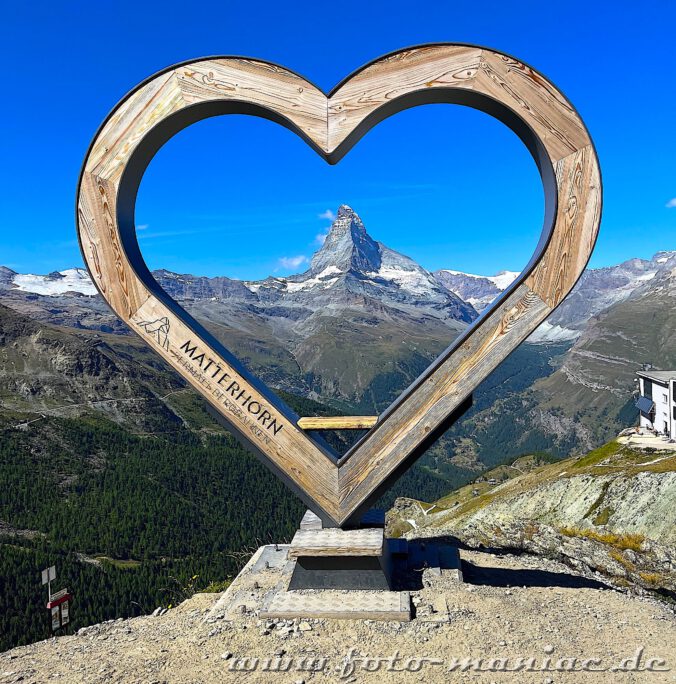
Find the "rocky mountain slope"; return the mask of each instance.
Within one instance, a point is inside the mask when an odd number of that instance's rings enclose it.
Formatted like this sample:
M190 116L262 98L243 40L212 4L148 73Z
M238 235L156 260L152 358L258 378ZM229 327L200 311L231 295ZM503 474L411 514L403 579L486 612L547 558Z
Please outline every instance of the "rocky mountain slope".
M668 268L676 255L676 251L664 251L656 253L650 260L634 258L614 266L586 270L573 290L566 299L529 340L533 342L573 340L580 336L593 317L608 308L627 299L656 276ZM434 271L434 276L449 289L474 306L479 313L483 312L497 296L503 292L518 276L517 272L503 271L494 276L479 276L451 270Z
M223 277L203 278L160 270L153 274L160 285L269 384L294 393L350 405L382 409L428 365L477 315L476 311L409 258L370 238L356 212L342 205L323 246L315 255L307 272L287 278L270 278L257 282L242 282ZM41 321L119 333L122 327L98 296L92 296L92 286L80 270L71 270L47 276L20 275L5 271L0 286L0 302Z
M136 428L149 429L155 421L167 420L181 422L159 397L183 386L182 382L137 339L45 325L0 304L0 407L3 412L46 414L67 417L75 417L93 408L109 418Z
M606 442L624 427L637 423L637 414L634 406L635 374L641 363L650 362L658 369L676 368L676 252L656 254L647 272L657 269L650 278L645 276L646 263L639 267L641 280L617 294L618 301L591 317L580 331L571 347L553 360L553 372L534 380L530 387L510 396L498 396L490 406L470 416L463 427L480 445L483 440L493 441L512 423L518 427L517 434L504 441L510 451L504 455L515 456L528 450L522 447L553 450L562 455L584 452ZM597 277L592 271L589 280ZM623 281L625 277L621 274L616 277ZM581 287L588 287L581 279Z
M472 546L496 547L523 550L562 560L584 570L601 572L620 586L629 585L676 596L676 446L650 436L642 442L632 436L624 436L583 456L544 465L535 457L520 459L511 465L487 472L478 480L448 495L431 505L405 500L398 501L390 521L390 527L400 534L414 529L416 535L454 535Z
M660 268L652 278L646 280L628 296L593 317L563 360L556 372L533 384L533 398L541 406L541 410L554 417L554 422L560 430L567 417L574 419L567 426L568 430L576 434L580 443L592 447L606 440L626 422L626 415L634 413L632 392L635 388L635 372L640 363L650 362L657 368L669 369L676 368L676 254L672 253L660 264Z
M567 334L572 338L578 337L585 329L592 318L603 311L632 297L635 293L639 298L644 287L651 288L650 283L656 276L668 271L673 267L676 251L656 253L650 260L638 259L631 259L615 266L585 271L573 291L547 321L549 327L539 333L548 333L550 340L557 332L560 337Z

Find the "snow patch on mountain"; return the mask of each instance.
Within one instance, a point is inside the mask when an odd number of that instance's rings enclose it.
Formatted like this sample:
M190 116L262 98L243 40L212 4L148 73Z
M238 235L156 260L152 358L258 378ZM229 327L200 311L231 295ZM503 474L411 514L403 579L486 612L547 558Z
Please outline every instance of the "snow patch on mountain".
M450 269L443 269L435 273L442 273L469 278L488 281L494 284L498 289L503 290L507 288L520 274L520 272L509 271L505 270L501 271L493 276L487 276L468 273Z
M369 274L374 278L379 278L396 283L398 286L416 294L423 294L428 293L434 289L436 284L431 278L416 270L411 270L394 267L385 266L380 268L377 273Z
M326 268L317 275L301 281L296 281L288 279L279 279L285 283L287 292L292 293L307 289L310 289L319 286L326 288L337 282L338 278L334 274L341 274L341 270L334 266L331 266Z
M96 295L97 291L86 271L81 268L72 268L46 275L24 274L15 274L12 283L13 288L26 292L49 296L58 296L66 293L73 292L91 296Z
M496 285L499 289L504 290L521 274L518 272L504 270L500 272L494 276L489 276L488 279Z
M513 283L520 273L506 270L492 276L485 276L449 269L442 269L433 273L439 282L462 299L470 304L480 313L487 309L497 296Z
M574 340L579 336L580 331L575 330L563 327L559 325L552 325L549 321L544 321L532 335L528 338L528 342L533 343L561 342Z

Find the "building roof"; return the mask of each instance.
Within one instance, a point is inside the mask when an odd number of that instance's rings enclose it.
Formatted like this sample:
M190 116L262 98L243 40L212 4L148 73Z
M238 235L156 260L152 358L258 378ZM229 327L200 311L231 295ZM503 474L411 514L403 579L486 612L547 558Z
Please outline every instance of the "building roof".
M641 370L637 371L637 375L641 377L653 380L659 383L666 383L672 380L676 380L676 370L662 371L652 369L648 370Z

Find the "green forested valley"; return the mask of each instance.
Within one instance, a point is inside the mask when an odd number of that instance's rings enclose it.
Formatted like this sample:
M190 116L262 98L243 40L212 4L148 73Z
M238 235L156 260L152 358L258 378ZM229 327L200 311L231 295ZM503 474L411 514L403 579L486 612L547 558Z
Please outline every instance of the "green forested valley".
M289 540L304 513L303 504L213 420L192 390L183 390L170 397L174 408L188 420L187 425L159 424L155 434L137 434L94 413L71 419L7 412L0 413L0 480L3 484L0 500L0 595L4 604L0 616L0 651L49 636L45 587L40 586L40 570L53 564L58 569L53 591L67 586L74 597L71 630L106 619L143 614L181 600L191 588L203 589L236 573L250 552L262 543ZM434 498L443 495L452 484L419 467L410 472L388 495L386 505L402 490ZM304 414L322 413L325 408L313 401L284 396Z

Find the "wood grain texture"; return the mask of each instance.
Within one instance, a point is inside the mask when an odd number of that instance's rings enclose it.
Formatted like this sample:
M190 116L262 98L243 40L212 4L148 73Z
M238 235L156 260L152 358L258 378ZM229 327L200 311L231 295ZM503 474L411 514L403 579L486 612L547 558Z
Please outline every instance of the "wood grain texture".
M380 482L394 472L410 452L442 423L469 395L478 384L549 315L551 309L525 285L521 285L483 320L481 324L444 361L428 379L418 385L407 401L371 433L370 438L340 467L340 492L342 504L350 509L357 508Z
M306 135L322 150L327 150L326 96L306 80L280 67L254 60L217 60L198 62L178 68L176 72L180 89L185 102L192 104L208 101L237 102L252 104L282 116Z
M552 308L558 306L574 285L585 267L595 243L601 216L601 180L595 153L590 144L556 162L555 168L558 190L558 201L556 221L549 248L526 281L529 287L535 292Z
M300 428L304 430L345 430L368 429L372 428L377 422L378 416L339 416L337 417L303 417L299 419L297 423Z
M448 44L413 47L377 60L350 76L329 97L302 77L274 64L236 57L204 59L170 68L143 83L118 105L97 134L85 160L78 193L77 224L84 260L99 291L117 314L212 404L242 441L288 482L325 521L340 525L352 520L381 484L398 473L418 447L462 404L476 386L553 311L574 285L589 259L600 224L601 182L597 158L584 124L566 98L542 75L514 58L481 47ZM515 129L538 160L550 207L551 225L545 224L543 246L529 272L522 275L489 313L478 320L461 341L446 350L378 420L361 417L349 427L370 427L369 433L341 460L306 434L308 429L337 429L326 419L300 419L166 295L160 295L138 260L133 235L133 205L137 187L128 178L140 179L144 166L162 143L186 125L215 114L245 113L267 117L294 130L331 164L380 120L406 108L430 102L459 102L487 110Z
M433 89L473 89L480 60L482 49L473 47L444 45L446 46L428 46L401 51L372 63L347 80L330 97L328 103L328 148L331 152L337 149L362 122L382 107L416 93Z
M582 122L572 106L558 90L542 76L529 67L511 57L483 50L475 82L475 91L483 93L507 105L529 125L544 144L553 162L590 144L590 139Z
M295 534L290 546L288 554L289 558L325 556L329 557L346 556L382 556L384 543L384 530L371 528L345 530L334 528L315 530L298 530Z

